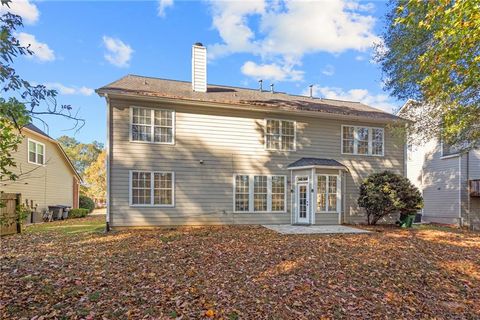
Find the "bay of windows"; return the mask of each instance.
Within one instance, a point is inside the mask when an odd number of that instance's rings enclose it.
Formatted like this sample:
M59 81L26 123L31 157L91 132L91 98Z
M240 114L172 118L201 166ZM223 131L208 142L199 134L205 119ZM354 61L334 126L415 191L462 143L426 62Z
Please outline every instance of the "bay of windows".
M174 140L174 111L161 109L152 109L136 107L131 107L131 141L137 141L164 144L173 144Z
M132 171L130 176L131 194L131 204L134 205L157 206L173 206L174 181L174 174L171 172L161 172L139 171Z
M293 121L284 120L266 119L265 136L265 146L267 150L275 150L292 151L296 149L295 142L295 122Z
M286 176L248 175L236 175L234 178L234 188L235 192L234 197L234 212L286 212Z
M363 127L353 126L342 126L342 153L346 154L367 155L373 155L380 156L384 154L384 129L382 128Z

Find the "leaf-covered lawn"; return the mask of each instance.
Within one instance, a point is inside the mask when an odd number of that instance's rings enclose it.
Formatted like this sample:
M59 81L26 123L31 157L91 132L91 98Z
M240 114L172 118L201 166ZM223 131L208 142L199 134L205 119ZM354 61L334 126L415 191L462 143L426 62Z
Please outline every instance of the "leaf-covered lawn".
M1 238L1 256L0 319L41 317L46 318L127 319L171 318L264 319L375 318L480 319L480 234L424 228L417 230L403 230L388 228L375 228L372 234L350 235L280 235L258 226L175 228L159 230L127 230L106 234L100 232L104 217L99 216L47 224L30 228L24 234Z

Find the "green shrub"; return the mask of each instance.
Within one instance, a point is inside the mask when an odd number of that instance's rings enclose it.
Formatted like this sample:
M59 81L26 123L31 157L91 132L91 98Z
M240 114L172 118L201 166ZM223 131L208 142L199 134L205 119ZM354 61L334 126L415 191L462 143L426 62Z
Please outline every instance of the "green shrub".
M408 178L402 176L385 170L384 172L372 174L364 180L360 187L360 195L358 199L358 205L366 210L368 224L375 225L381 218L391 214L400 214L401 217L410 214L414 214L423 207L423 200L420 191L410 182Z
M89 214L90 213L95 209L95 205L94 201L90 198L86 196L82 195L80 195L79 200L79 208L89 209L88 210Z
M79 208L75 209L71 209L68 214L68 218L80 218L85 217L88 215L89 211L88 209L82 208Z

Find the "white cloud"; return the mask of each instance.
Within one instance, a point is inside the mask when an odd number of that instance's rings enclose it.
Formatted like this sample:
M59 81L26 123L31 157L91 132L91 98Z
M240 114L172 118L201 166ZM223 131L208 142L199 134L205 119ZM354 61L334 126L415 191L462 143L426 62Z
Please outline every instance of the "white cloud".
M396 107L390 99L389 95L383 94L371 94L368 90L364 89L353 89L346 91L340 88L334 87L327 87L313 86L313 95L319 97L330 99L353 101L360 102L367 105L380 109L384 111L392 113ZM302 92L303 95L309 95L309 87Z
M8 7L4 5L0 5L0 15L9 12L21 16L25 24L33 24L37 22L40 14L36 5L32 3L28 0L15 0L10 2Z
M29 47L30 50L33 51L33 55L27 55L26 57L30 59L35 59L42 62L47 61L51 61L55 60L55 55L53 50L49 48L49 47L46 43L38 42L34 35L22 32L15 35L21 45L25 47Z
M304 55L310 53L325 52L336 54L349 50L366 51L379 41L379 37L374 33L376 19L368 13L372 10L373 4L360 5L355 1L349 0L315 1L291 1L269 0L235 1L210 0L212 12L213 26L218 32L223 41L209 46L209 60L235 53L248 53L260 56L263 62L268 64L274 61L282 69L300 65ZM256 31L250 26L254 24L259 26Z
M163 17L165 17L165 14L166 8L173 6L174 3L173 0L158 0L158 7L157 12L158 16Z
M128 67L132 56L133 50L129 45L124 43L124 42L117 38L113 38L108 36L103 36L103 42L108 52L104 53L104 58L113 65L119 67Z
M48 89L52 89L56 90L60 93L58 94L67 95L80 95L89 96L93 94L94 93L94 89L83 86L79 87L73 86L66 86L61 83L57 82L53 82L51 83L46 83L45 85Z
M365 57L361 55L357 55L355 58L355 60L360 61L364 61L365 59Z
M334 66L330 65L326 65L324 69L322 70L322 74L326 75L327 76L331 76L335 74L335 70Z
M267 80L284 81L297 81L303 79L303 72L298 70L278 65L274 63L270 64L257 64L251 61L247 61L241 68L242 73L247 76L257 79Z

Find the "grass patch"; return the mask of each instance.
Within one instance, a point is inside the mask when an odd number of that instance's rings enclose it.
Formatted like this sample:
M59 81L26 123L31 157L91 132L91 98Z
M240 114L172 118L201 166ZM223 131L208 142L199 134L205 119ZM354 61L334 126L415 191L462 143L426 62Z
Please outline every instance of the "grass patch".
M83 233L100 233L104 231L105 225L105 218L102 216L97 216L93 217L90 217L78 219L50 222L32 225L25 228L25 233L41 233L48 232L61 233L67 235L73 235Z

